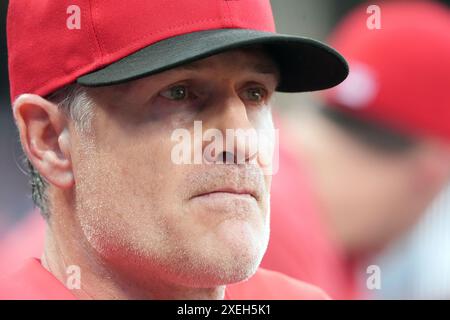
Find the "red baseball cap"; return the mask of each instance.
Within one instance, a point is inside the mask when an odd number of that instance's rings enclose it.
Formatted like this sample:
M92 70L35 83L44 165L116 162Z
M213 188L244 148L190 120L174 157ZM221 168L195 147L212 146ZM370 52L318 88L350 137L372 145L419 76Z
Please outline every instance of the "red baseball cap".
M269 0L210 0L206 1L192 0L77 0L73 1L57 0L10 0L7 21L7 30L11 100L23 93L33 93L44 96L74 81L85 86L102 86L116 84L140 78L227 50L254 44L264 45L279 65L281 80L278 91L289 92L308 91L329 88L343 81L348 73L348 67L343 57L333 49L317 41L308 38L276 34Z
M429 136L441 138L445 141L450 141L450 8L431 1L407 0L399 1L371 1L372 8L367 4L359 7L343 20L332 35L329 42L346 57L350 67L349 77L341 84L325 93L327 106L334 107L351 115L380 124L386 128L414 138ZM379 29L370 27L378 11L380 21Z

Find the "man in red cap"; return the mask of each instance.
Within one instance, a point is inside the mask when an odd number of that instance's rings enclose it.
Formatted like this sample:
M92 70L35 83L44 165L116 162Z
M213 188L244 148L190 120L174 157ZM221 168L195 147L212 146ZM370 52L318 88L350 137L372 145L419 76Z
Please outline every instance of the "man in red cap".
M326 92L325 105L303 115L301 123L294 118L298 134L296 143L291 139L291 150L297 149L294 170L308 173L310 185L305 187L305 178L289 195L283 194L285 201L276 201L273 196L271 240L263 266L321 286L334 298L349 298L362 297L367 291L365 280L373 273L367 274L368 260L410 228L447 183L450 177L450 58L450 9L430 1L386 1L378 3L381 24L379 30L369 23L373 17L367 11L369 4L361 5L345 18L332 35L330 42L349 60L350 76L340 85ZM299 200L305 197L297 194L312 194L313 203L306 207ZM277 183L275 176L273 194L282 193L283 184ZM359 286L352 281L362 270L364 282ZM309 230L315 237L304 238L301 230ZM291 172L283 177L297 176Z
M274 148L274 139L263 140L255 151L246 138L238 134L229 137L228 131L264 131L267 137L275 135L270 110L270 99L274 91L297 92L329 88L344 80L348 71L345 60L334 50L314 40L275 33L269 0L209 1L207 6L199 0L129 1L84 0L70 6L64 1L12 0L9 6L7 26L10 80L14 114L23 148L30 164L34 199L47 221L46 243L42 259L32 259L16 274L0 284L0 298L59 299L224 299L281 299L325 298L320 290L277 273L258 269L269 238L269 199L271 158ZM226 133L225 141L217 140Z

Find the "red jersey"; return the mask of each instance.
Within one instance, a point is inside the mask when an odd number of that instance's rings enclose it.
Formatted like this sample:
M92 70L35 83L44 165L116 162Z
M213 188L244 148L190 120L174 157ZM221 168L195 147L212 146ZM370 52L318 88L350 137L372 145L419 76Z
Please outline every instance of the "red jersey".
M262 269L258 269L255 275L246 281L227 286L225 295L225 299L230 300L269 300L284 299L288 300L312 299L319 300L328 298L321 290L311 285L306 284L276 272ZM17 299L34 300L73 300L77 298L55 277L43 267L38 259L33 258L26 261L22 268L8 277L0 281L0 299L4 299L13 300Z

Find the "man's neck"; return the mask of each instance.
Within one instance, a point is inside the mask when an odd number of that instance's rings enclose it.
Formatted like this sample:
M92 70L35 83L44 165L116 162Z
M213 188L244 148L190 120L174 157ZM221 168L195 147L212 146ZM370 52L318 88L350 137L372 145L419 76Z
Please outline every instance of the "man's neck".
M196 299L224 300L225 286L221 286L210 288L193 288L175 285L158 279L151 279L151 277L142 277L141 281L137 281L131 277L127 277L111 270L106 263L96 256L80 238L82 237L71 234L67 228L63 234L58 233L58 226L47 228L45 248L41 261L43 266L70 290L74 296L80 299L97 299L101 300L114 299L124 300L129 299L183 299L187 300Z

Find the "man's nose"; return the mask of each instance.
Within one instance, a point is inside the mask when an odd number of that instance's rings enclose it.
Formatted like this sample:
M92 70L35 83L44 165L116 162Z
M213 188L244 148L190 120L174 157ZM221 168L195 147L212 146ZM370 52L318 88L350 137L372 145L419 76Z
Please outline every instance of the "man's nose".
M217 99L209 108L209 113L203 124L203 128L207 133L210 128L221 133L222 139L222 143L214 143L211 149L211 141L203 141L203 151L207 161L215 163L240 164L247 163L256 158L257 154L257 133L252 123L249 118L247 107L238 94L233 93Z

